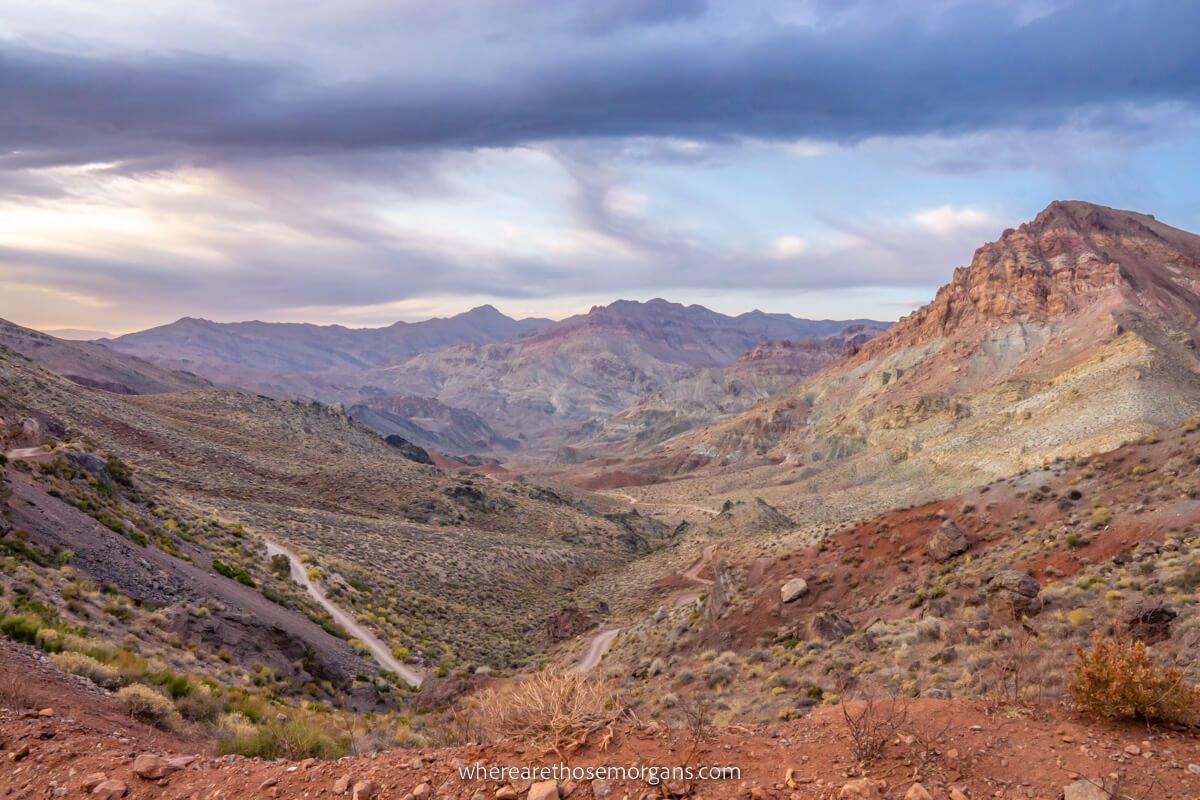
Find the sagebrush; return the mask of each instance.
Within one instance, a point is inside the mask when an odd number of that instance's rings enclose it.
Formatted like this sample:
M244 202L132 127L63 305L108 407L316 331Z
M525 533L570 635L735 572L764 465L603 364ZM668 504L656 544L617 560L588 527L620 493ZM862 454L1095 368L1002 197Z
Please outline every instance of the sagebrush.
M1200 725L1200 688L1188 682L1184 672L1159 663L1148 652L1145 643L1130 639L1107 639L1097 635L1093 636L1090 650L1078 648L1069 689L1076 703L1087 712L1106 719L1137 719L1154 722L1168 722L1189 725Z
M484 691L474 699L474 707L480 728L488 735L497 739L517 739L563 755L583 745L591 733L615 721L621 711L621 706L609 685L602 679L575 672L543 671L525 679Z

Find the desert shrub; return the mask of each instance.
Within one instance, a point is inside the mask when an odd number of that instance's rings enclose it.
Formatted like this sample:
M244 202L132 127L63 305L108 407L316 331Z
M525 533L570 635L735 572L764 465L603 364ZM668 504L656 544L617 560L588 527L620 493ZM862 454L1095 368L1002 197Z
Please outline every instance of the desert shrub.
M576 672L543 671L523 680L485 691L472 700L483 732L497 739L514 739L556 751L560 756L583 745L591 733L615 720L620 712L620 706L608 684L601 679Z
M1187 683L1183 672L1158 663L1148 653L1145 643L1135 640L1106 639L1097 634L1093 636L1090 650L1078 648L1069 689L1076 703L1087 712L1106 719L1136 719L1192 725L1200 722L1200 687Z
M225 706L222 699L217 696L206 686L201 685L185 695L178 697L175 701L176 708L184 719L209 724L216 723L221 716Z
M887 744L908 721L908 707L904 700L893 697L886 700L870 697L857 703L842 705L843 719L852 754L859 764L869 764L878 760L883 754Z
M214 571L223 576L237 581L247 586L254 587L255 583L251 575L242 566L228 564L218 559L213 559L212 563L212 567Z
M170 696L174 700L190 695L194 691L194 686L187 676L176 673L167 669L153 674L150 679L153 683L163 688Z
M290 560L286 554L281 553L272 556L270 560L270 570L279 578L287 578L290 576L291 564Z
M75 652L62 652L53 654L49 657L52 664L63 672L87 678L97 685L109 689L117 688L121 680L118 672L90 656Z
M31 617L19 615L7 615L0 618L0 631L9 638L29 644L36 644L38 631L41 627L39 621Z
M165 695L148 686L141 684L133 684L119 689L117 696L125 705L131 717L148 724L167 729L172 727L177 713L175 707Z
M1090 519L1090 526L1094 529L1100 529L1106 527L1110 522L1112 517L1110 509L1104 506L1100 506L1093 509Z
M239 725L239 731L235 735L218 738L219 753L240 755L274 760L279 758L297 760L311 757L325 759L337 759L347 754L347 747L321 730L320 726L302 718L295 717L284 720L274 720L258 727Z

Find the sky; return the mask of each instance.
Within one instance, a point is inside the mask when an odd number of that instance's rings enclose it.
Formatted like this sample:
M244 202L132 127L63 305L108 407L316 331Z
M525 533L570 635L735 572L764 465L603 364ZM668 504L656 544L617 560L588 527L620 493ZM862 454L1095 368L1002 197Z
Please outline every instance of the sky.
M976 249L1057 199L1080 199L1149 213L1174 226L1200 231L1200 3L1027 0L795 0L339 0L153 0L4 0L0 21L0 317L32 327L125 333L187 316L370 325L448 315L488 302L511 315L563 317L612 300L662 297L734 314L756 308L808 317L895 319L924 303Z

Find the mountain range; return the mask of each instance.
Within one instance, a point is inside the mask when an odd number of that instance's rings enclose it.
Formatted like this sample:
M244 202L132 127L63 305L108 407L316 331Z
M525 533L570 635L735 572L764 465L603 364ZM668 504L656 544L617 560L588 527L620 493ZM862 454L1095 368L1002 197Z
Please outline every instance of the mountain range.
M736 317L656 299L643 303L622 300L557 322L535 319L514 321L488 305L451 318L372 329L253 322L224 324L190 318L102 343L170 369L186 370L218 383L281 397L305 397L349 406L355 416L384 433L402 435L419 445L455 452L553 451L673 381L690 378L695 371L731 368L742 354L769 340L805 341L835 334L851 325L867 325L863 330L882 330L883 324L864 320L816 321L754 311Z

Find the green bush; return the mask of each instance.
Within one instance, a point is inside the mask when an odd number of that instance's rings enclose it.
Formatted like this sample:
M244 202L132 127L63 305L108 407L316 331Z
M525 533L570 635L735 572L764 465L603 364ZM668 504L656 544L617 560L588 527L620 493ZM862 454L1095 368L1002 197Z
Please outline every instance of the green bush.
M290 718L282 721L275 720L250 730L244 730L218 741L218 751L222 754L236 754L248 757L257 757L270 760L279 759L297 760L312 757L328 760L340 758L348 752L345 746L305 719Z
M33 645L37 644L37 635L41 625L39 621L31 617L16 615L2 617L0 621L0 631L6 636L17 641Z
M237 581L247 586L254 587L255 583L251 575L243 568L239 566L227 564L219 559L213 559L212 564L213 570L226 577Z

